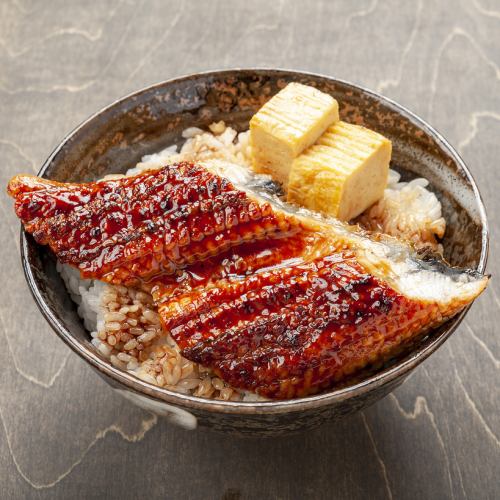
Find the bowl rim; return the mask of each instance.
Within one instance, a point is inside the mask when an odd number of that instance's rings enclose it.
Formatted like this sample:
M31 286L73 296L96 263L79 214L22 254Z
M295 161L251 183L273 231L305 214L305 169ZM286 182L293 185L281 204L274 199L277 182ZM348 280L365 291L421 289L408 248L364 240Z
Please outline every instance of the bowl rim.
M353 385L305 397L287 400L253 401L226 401L206 399L165 389L144 381L129 373L114 367L109 360L104 360L88 346L77 340L52 311L45 301L35 278L29 257L29 243L24 230L21 224L21 257L23 270L31 293L40 311L57 335L75 352L95 369L133 392L160 402L178 406L225 414L285 413L317 408L364 394L377 387L404 376L443 344L457 328L472 304L450 320L449 326L434 339L411 352L406 359L378 373L373 374ZM55 157L71 139L75 135L97 117L109 110L132 98L161 87L199 78L223 78L238 73L246 76L271 74L286 77L309 77L318 78L350 87L379 100L393 110L411 121L434 139L439 148L445 150L462 171L472 188L479 215L481 227L481 255L476 270L484 274L487 262L489 247L489 231L485 206L474 178L460 155L437 130L415 114L400 104L374 91L348 81L317 73L291 69L255 67L203 71L172 78L143 88L121 97L93 114L82 122L63 138L42 165L37 175L43 176Z

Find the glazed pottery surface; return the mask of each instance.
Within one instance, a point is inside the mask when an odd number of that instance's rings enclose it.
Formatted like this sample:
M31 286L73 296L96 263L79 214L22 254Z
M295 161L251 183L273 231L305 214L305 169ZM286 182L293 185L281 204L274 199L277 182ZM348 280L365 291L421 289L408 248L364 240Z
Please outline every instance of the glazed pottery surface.
M443 243L447 260L453 265L484 271L488 252L488 230L483 204L471 175L458 155L436 131L410 112L395 103L368 90L329 77L284 70L246 69L203 73L167 81L140 91L117 101L90 118L64 139L41 168L39 175L61 181L88 181L98 179L109 173L121 173L132 167L146 154L156 152L169 145L183 143L181 132L191 126L206 127L212 122L221 120L240 131L247 129L250 117L273 95L291 81L312 85L336 98L340 102L341 119L366 126L387 136L393 143L392 166L406 178L421 176L426 177L442 203L447 229ZM138 405L167 417L174 423L192 429L200 426L241 434L274 435L311 427L355 412L380 399L401 384L409 373L443 343L457 327L466 311L425 336L386 365L365 372L348 386L303 399L255 403L214 401L176 393L147 383L113 366L96 352L56 269L54 258L46 248L36 245L31 237L21 232L23 266L33 295L42 312L57 334L107 380L113 388Z

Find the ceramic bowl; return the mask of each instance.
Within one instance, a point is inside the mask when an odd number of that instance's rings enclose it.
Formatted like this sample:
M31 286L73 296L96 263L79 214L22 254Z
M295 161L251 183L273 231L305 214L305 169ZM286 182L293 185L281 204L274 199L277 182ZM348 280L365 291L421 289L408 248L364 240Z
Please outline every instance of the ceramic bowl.
M113 172L123 172L137 163L143 155L158 151L169 145L182 143L181 131L190 126L205 127L212 122L222 120L239 131L247 129L250 117L274 94L289 82L295 81L314 86L339 100L342 120L364 125L385 135L393 144L392 166L407 177L422 176L428 179L441 202L448 225L444 240L445 256L453 265L485 270L488 247L488 231L484 207L474 180L461 158L439 133L419 118L395 102L355 85L329 77L286 70L245 69L202 73L166 81L125 97L96 113L65 138L42 166L39 176L62 181L91 181ZM364 373L358 380L345 387L302 399L253 403L214 401L177 393L154 386L116 368L96 351L56 270L54 256L44 247L38 246L30 236L21 232L21 243L23 267L32 293L42 313L60 338L118 391L138 405L167 417L173 422L186 428L207 427L226 432L256 435L274 435L313 427L353 413L379 400L400 385L412 370L437 349L455 330L467 311L463 312L426 336L378 370Z

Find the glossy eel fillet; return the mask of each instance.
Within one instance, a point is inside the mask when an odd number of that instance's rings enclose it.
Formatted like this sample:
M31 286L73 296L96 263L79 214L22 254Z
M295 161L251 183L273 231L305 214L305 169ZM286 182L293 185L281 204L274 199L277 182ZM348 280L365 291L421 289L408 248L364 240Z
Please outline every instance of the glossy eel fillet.
M60 260L79 267L81 275L121 284L140 283L153 293L163 325L179 345L183 356L210 368L233 387L253 391L265 397L283 399L309 395L337 384L366 366L389 358L403 345L461 311L481 293L489 279L476 272L453 269L438 261L420 260L411 248L393 238L373 237L337 221L320 219L307 212L293 212L293 208L267 197L268 202L234 187L248 185L247 174L220 166L212 172L200 166L183 163L129 178L88 184L62 184L25 176L13 178L8 191L16 200L16 212L38 242L50 245Z
M441 264L416 261L409 250L394 243L395 249L384 243L375 243L352 236L351 249L329 253L336 243L326 244L322 235L315 244L308 235L307 250L299 243L295 245L295 256L287 255L284 261L280 252L274 252L274 266L267 260L260 269L253 269L251 273L222 273L220 267L210 265L198 286L195 279L184 279L176 289L160 284L153 290L164 328L170 332L186 358L212 368L221 378L234 387L255 392L265 397L283 399L308 395L330 387L371 363L387 359L406 342L440 324L467 306L486 286L487 278L472 273L443 268ZM249 260L259 267L257 251ZM302 239L304 235L296 235L292 240ZM319 246L318 251L311 251L311 246Z
M60 261L78 267L83 278L94 278L117 284L131 285L142 279L147 279L159 274L172 273L178 268L220 253L236 245L261 239L287 236L299 230L297 219L273 211L267 202L259 203L234 187L227 179L211 173L204 168L190 163L180 163L132 177L82 184L60 183L26 175L16 176L9 183L8 192L15 200L15 211L27 230L39 244L49 245Z
M226 253L190 267L157 283L152 290L165 330L170 332L186 358L212 368L221 378L234 387L255 392L265 397L283 399L309 395L331 387L367 366L387 359L409 342L452 317L473 301L487 285L488 278L478 273L450 268L440 260L421 260L410 247L391 237L373 237L336 221L318 220L303 212L301 222L305 230L284 240L264 241L232 249ZM286 210L288 206L280 204L278 210Z

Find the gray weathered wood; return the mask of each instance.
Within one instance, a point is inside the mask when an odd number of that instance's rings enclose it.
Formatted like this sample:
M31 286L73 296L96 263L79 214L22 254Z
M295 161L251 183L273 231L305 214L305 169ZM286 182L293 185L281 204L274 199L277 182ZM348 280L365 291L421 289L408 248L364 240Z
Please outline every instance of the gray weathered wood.
M497 277L452 338L395 393L358 416L307 434L272 440L239 440L206 432L190 433L171 427L120 399L55 337L33 304L21 273L18 252L18 225L6 195L0 196L2 246L0 297L0 497L9 498L137 497L212 498L499 498L500 403L499 388L500 350L500 283ZM3 0L0 4L0 184L4 187L11 175L21 171L35 172L63 135L96 110L120 96L151 83L190 72L215 68L253 66L291 67L330 74L376 89L406 105L436 126L459 149L475 174L488 208L492 233L490 269L494 274L500 261L500 206L498 173L500 153L500 3L494 0L336 1L153 1L68 1Z

